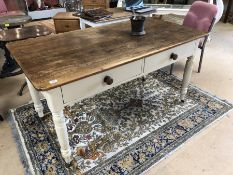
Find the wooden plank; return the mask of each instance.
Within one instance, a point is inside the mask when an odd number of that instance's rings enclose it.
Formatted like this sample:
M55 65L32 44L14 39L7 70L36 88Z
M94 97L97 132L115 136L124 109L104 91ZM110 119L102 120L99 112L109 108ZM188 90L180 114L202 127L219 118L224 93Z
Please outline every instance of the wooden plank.
M74 31L62 34L54 35L10 43L7 46L13 56L19 64L28 78L37 90L44 91L67 84L121 65L149 56L188 42L201 38L207 35L207 33L200 32L186 27L153 18L147 18L145 24L145 29L147 34L139 37L130 35L131 27L130 22L120 23L102 27L90 28L83 30Z

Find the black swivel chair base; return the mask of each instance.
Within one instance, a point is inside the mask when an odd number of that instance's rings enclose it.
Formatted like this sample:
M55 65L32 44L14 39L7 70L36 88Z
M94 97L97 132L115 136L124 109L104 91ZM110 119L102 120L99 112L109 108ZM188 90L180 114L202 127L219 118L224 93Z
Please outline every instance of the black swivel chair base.
M1 114L0 116L0 121L3 121L4 120Z
M17 94L18 96L22 96L23 94L23 92L26 86L27 86L27 82L25 81L21 87Z

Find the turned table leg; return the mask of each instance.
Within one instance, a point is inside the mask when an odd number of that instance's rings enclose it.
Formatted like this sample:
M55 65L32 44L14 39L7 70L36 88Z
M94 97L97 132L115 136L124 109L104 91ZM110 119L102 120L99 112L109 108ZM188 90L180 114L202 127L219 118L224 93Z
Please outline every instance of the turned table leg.
M34 107L39 116L39 117L43 117L44 115L43 110L43 106L40 100L39 92L34 88L30 81L26 78L27 83L28 87L32 100L34 103Z
M58 139L60 145L61 153L66 163L70 163L72 159L71 156L71 150L69 145L68 134L63 111L64 107L63 102L61 90L60 88L56 88L48 91L42 91L42 93L46 99L48 104L48 106L51 112L53 117L53 121L55 126L55 129Z
M187 57L189 58L187 59L184 71L182 83L180 98L183 103L185 98L185 97L187 93L188 87L190 82L192 71L194 57L192 55L191 57Z

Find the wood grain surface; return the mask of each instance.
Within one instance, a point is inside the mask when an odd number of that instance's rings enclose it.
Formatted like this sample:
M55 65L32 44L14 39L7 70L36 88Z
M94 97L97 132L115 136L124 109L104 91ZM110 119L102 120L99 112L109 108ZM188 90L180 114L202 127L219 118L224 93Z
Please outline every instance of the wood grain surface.
M207 35L207 33L200 32L189 28L168 22L153 18L147 18L145 22L145 29L147 34L143 36L131 36L131 28L130 21L96 28L89 28L85 30L80 30L69 32L63 34L51 35L43 37L10 43L7 46L13 56L19 64L28 78L37 90L43 91L55 88L104 71L163 51L174 47L203 37Z

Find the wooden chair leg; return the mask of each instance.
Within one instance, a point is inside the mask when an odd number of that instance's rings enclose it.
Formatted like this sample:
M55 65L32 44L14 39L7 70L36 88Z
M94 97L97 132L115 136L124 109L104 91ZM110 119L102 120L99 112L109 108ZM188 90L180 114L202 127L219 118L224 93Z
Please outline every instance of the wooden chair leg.
M174 63L172 63L170 69L170 75L172 75L174 66Z
M198 69L198 73L200 73L203 59L204 51L205 47L204 45L201 49L201 53L200 58Z

